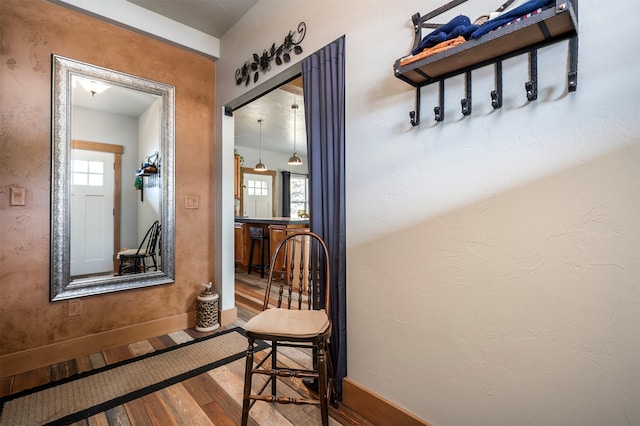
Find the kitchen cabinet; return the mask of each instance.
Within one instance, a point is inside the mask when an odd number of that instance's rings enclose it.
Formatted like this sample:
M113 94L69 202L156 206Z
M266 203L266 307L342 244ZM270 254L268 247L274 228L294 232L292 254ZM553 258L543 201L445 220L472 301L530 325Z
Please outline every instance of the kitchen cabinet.
M279 242L289 233L299 231L303 231L309 227L309 219L294 219L281 217L261 218L251 218L237 217L235 223L234 236L235 248L234 252L235 258L235 262L239 270L248 271L250 247L251 241L249 230L250 227L262 227L264 231L269 237L270 252L268 253L269 259L271 259ZM256 245L254 252L254 263L258 263L259 251Z
M270 225L270 229L271 251L270 256L272 259L278 244L288 235L294 232L302 232L309 231L308 225L302 224L276 224ZM276 272L281 272L281 268L278 266L283 264L282 253L281 253L275 262L275 265L271 265Z
M236 222L234 225L234 257L236 266L241 265L247 265L247 255L246 244L245 227L243 223Z

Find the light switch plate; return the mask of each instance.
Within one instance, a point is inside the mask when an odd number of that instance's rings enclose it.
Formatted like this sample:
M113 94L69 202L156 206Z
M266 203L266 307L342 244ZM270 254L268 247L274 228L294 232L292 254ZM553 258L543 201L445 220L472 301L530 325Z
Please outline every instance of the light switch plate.
M10 206L26 206L26 188L10 187Z
M188 209L195 209L199 208L199 197L196 195L187 195L189 196L185 196L185 208Z

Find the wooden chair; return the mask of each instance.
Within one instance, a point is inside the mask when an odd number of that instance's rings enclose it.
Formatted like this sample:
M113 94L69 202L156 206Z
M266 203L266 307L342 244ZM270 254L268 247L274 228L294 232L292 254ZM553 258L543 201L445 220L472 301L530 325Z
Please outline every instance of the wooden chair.
M154 271L158 271L158 266L156 256L156 249L158 242L161 238L161 226L159 221L155 221L147 231L141 243L137 249L129 249L121 251L116 255L119 262L119 275L135 273L142 273L147 271L152 265L147 266L146 259L152 259Z
M272 257L262 311L246 323L244 327L249 342L246 360L241 425L247 425L249 412L255 401L262 401L289 404L311 404L320 406L322 425L328 425L328 402L334 402L335 392L330 355L328 348L332 326L329 314L329 271L328 252L325 243L317 234L310 232L298 232L286 236L277 246ZM291 377L316 380L318 385L318 398L293 398L277 395L277 377ZM313 354L313 369L286 368L278 364L277 356L279 347L309 348ZM254 366L254 340L271 341L271 348L265 358ZM252 393L252 378L254 374L265 375L269 377L256 394ZM271 361L270 368L262 368L269 357ZM270 394L263 394L270 383Z

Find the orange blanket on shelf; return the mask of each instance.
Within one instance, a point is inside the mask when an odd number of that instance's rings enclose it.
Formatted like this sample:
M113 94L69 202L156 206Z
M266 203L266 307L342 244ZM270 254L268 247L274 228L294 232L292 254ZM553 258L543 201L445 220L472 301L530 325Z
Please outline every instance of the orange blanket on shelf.
M409 56L404 58L400 60L400 66L404 66L406 65L433 55L441 52L466 42L465 38L459 35L458 37L442 42L430 48L425 49L421 52L415 55Z

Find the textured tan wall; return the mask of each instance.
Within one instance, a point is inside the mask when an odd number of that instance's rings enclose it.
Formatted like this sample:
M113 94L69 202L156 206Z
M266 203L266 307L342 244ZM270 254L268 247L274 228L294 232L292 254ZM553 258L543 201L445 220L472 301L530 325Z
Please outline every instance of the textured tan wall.
M214 176L215 62L207 58L40 0L1 0L0 5L0 141L0 355L183 314L195 310L195 299L201 282L208 281L215 275L213 261L214 183L210 176ZM49 302L50 143L51 57L53 53L176 86L176 282L172 284L79 299L80 317L67 317L68 302ZM12 186L26 188L26 207L9 207L9 190ZM199 195L199 209L184 210L185 195Z

